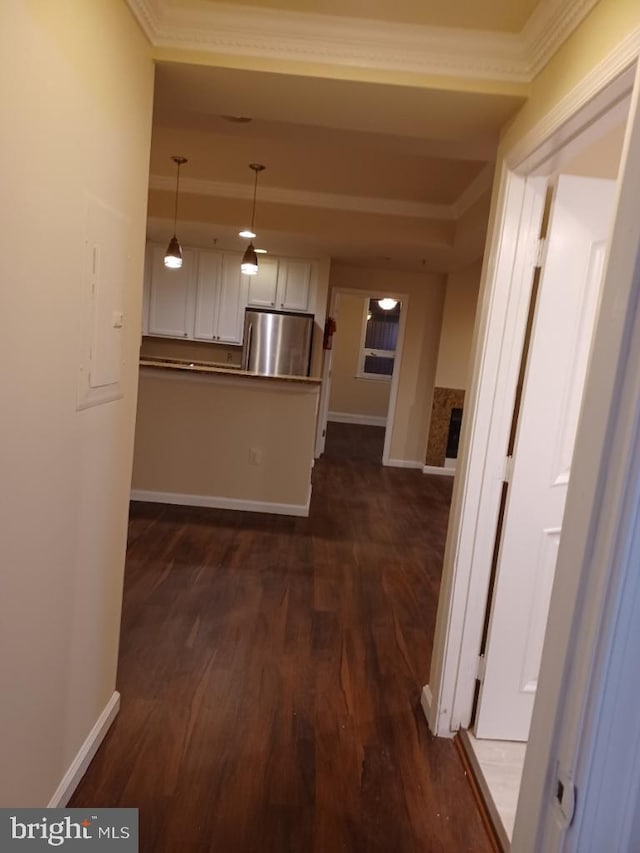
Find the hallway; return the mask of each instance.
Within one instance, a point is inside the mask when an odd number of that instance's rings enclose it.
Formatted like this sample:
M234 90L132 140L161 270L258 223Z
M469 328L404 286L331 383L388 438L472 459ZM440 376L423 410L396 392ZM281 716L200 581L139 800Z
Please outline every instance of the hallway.
M311 514L308 519L148 504L132 504L124 597L118 685L122 698L121 712L69 805L75 807L139 806L142 851L223 851L227 853L456 853L492 850L454 744L430 737L419 703L421 687L427 681L452 481L411 470L390 469L362 458L363 437L343 424L329 424L326 455L316 463ZM350 439L354 453L345 452Z

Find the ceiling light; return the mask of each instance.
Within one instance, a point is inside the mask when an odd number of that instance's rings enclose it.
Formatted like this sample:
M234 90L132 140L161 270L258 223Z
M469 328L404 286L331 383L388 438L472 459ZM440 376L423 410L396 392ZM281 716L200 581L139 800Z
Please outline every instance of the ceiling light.
M241 273L248 275L256 275L258 271L258 261L256 252L252 243L250 243L247 248L243 256L241 266Z
M255 172L251 222L251 226L249 230L241 231L239 236L245 236L252 240L256 236L254 229L258 174L265 169L264 165L256 163L252 163L248 166ZM241 270L244 274L251 275L256 275L258 271L258 263L257 254L252 242L247 248L243 256L241 264Z
M386 311L394 309L398 303L398 300L391 298L386 297L379 300L378 299L378 303L379 307Z
M174 269L178 269L182 267L182 252L181 247L176 235L178 207L179 189L180 167L187 162L187 158L179 156L172 156L171 159L175 162L177 167L176 186L174 213L174 234L167 248L164 259L164 264L167 268Z
M267 254L268 252L269 251L263 248L256 248L255 250L256 254Z
M248 239L254 239L256 236L254 229L256 199L257 190L258 174L265 169L264 165L256 163L252 163L248 166L255 172L253 199L251 219L251 225L249 229L244 229L239 232L239 236Z

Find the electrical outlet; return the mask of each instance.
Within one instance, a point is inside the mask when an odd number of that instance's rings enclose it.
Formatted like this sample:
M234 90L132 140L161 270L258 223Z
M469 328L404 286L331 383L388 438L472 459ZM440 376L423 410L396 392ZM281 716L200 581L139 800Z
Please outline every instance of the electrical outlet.
M232 363L233 361L233 353L228 351L226 355L226 359L227 363Z
M249 464L254 465L260 465L262 461L262 453L261 449L257 448L249 448Z

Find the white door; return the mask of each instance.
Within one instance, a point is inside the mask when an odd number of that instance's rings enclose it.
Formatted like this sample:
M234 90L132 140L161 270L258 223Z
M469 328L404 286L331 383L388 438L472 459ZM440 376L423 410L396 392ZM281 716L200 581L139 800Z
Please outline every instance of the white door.
M597 310L606 246L613 214L616 183L612 181L563 176L558 181L548 230L546 256L542 270L525 376L511 476L508 489L485 654L486 667L480 690L475 727L476 737L524 741L528 739L572 457L593 328Z

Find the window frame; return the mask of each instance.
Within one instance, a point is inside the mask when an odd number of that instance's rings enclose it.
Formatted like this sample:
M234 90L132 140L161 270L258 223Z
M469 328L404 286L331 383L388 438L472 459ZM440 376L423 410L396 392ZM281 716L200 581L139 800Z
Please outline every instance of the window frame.
M395 368L395 360L397 356L397 345L395 350L386 350L375 348L365 346L367 329L369 305L370 301L378 297L367 296L363 301L363 312L356 378L360 379L378 381L391 382ZM371 355L378 356L382 358L393 358L394 362L391 374L377 374L365 372L365 363L366 357ZM398 316L398 334L400 330L400 316L402 312L402 304L400 300L400 313Z

